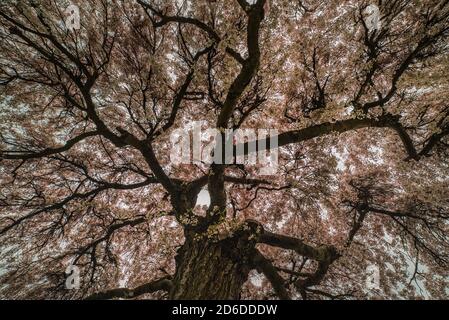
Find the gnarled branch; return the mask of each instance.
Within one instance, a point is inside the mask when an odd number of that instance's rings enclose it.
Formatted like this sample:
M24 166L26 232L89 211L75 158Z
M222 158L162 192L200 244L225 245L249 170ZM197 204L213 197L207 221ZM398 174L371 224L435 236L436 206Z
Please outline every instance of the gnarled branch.
M104 300L118 298L130 299L144 294L151 293L162 290L163 291L169 291L172 285L171 280L171 276L167 276L160 279L146 283L131 289L127 288L119 288L107 290L101 292L95 293L87 297L86 300Z

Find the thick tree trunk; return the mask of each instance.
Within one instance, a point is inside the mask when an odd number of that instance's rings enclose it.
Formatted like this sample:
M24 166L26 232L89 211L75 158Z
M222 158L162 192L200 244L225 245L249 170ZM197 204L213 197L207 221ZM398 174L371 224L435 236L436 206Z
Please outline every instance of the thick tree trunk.
M251 269L251 255L254 249L255 243L248 239L249 232L238 233L231 238L219 241L208 238L197 240L187 238L185 243L179 250L176 259L176 272L173 281L173 285L170 295L170 299L239 299L242 287L248 277L248 274Z

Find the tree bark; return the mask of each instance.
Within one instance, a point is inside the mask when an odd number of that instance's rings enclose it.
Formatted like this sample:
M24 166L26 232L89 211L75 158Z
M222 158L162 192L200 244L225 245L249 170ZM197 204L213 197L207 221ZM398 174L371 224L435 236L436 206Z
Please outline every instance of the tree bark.
M173 285L169 297L171 299L195 299L228 300L239 299L242 287L247 280L249 271L252 269L252 260L251 258L254 253L256 241L254 235L255 230L251 228L247 228L237 232L232 236L222 240L218 240L214 237L203 236L201 239L197 239L193 236L187 236L184 244L178 251L176 258L176 271L173 280Z

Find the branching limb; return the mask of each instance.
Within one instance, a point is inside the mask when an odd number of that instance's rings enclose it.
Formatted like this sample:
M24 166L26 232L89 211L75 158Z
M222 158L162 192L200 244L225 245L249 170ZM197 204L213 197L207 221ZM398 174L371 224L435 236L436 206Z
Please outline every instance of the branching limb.
M256 249L254 254L253 259L254 266L258 269L263 272L263 273L267 278L270 282L275 292L280 299L285 300L289 300L291 299L289 294L285 287L285 282L283 278L279 275L276 269L268 259L267 259Z
M281 248L296 251L299 255L318 261L318 268L311 274L307 275L305 279L299 279L294 282L295 286L304 298L306 298L306 288L319 284L323 279L332 263L340 257L340 255L334 246L327 246L313 247L310 245L306 244L301 240L297 238L277 234L266 231L264 231L259 235L258 242Z
M100 193L104 191L109 189L124 190L128 190L140 188L152 182L152 179L141 182L127 185L123 184L104 184L96 188L86 192L77 192L82 187L83 183L81 182L73 193L62 200L53 204L44 207L33 211L27 214L16 219L8 218L13 222L0 229L0 235L4 234L13 228L17 226L25 221L44 213L62 209L66 205L72 201L79 200L92 199Z
M301 255L317 261L328 261L334 259L339 256L334 247L323 246L316 248L303 242L302 240L293 237L277 234L264 230L259 237L258 242L277 247L294 251Z
M188 17L177 16L173 16L165 15L164 13L153 6L151 4L141 0L136 0L145 10L149 10L152 14L158 17L160 19L157 21L153 21L154 27L160 27L164 25L169 23L174 22L182 24L188 24L193 25L204 31L209 37L212 40L217 44L221 42L222 40L218 33L211 27L205 23L197 19ZM237 61L242 64L245 60L236 50L227 46L225 51Z
M86 132L79 135L78 136L67 141L64 146L56 148L47 148L41 151L32 152L30 151L9 151L9 150L1 152L1 159L19 159L24 160L40 158L67 151L71 148L76 144L82 141L87 138L95 136L99 134L97 131L92 131L90 132Z
M350 119L338 121L333 123L329 122L311 126L303 129L290 131L282 133L277 136L279 147L286 145L305 141L334 133L341 133L364 128L389 128L395 131L400 138L408 155L408 159L412 159L419 160L422 153L418 153L413 143L411 138L399 121L398 118L391 115L386 115L376 119L367 118L359 119ZM247 142L242 145L244 146L235 147L235 152L238 156L242 155L237 153L238 150L244 150L245 156L249 151L249 144L255 142ZM270 143L270 136L262 141L257 141L257 145L266 146L267 150L271 148Z
M119 288L107 290L93 294L87 297L86 300L104 300L118 298L130 299L144 294L151 293L162 290L163 291L170 291L172 284L171 280L171 276L167 276L160 279L146 283L131 289L127 288Z

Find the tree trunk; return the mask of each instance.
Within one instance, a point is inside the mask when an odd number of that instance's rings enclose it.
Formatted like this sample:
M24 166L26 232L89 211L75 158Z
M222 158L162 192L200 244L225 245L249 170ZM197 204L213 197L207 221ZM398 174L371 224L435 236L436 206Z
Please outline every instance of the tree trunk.
M170 299L239 299L242 287L246 280L251 269L251 255L254 249L255 242L248 240L248 232L242 233L238 233L232 237L227 239L218 241L207 238L199 240L195 240L191 238L187 238L184 245L180 248L176 257L176 272L173 281L173 285L170 295Z

